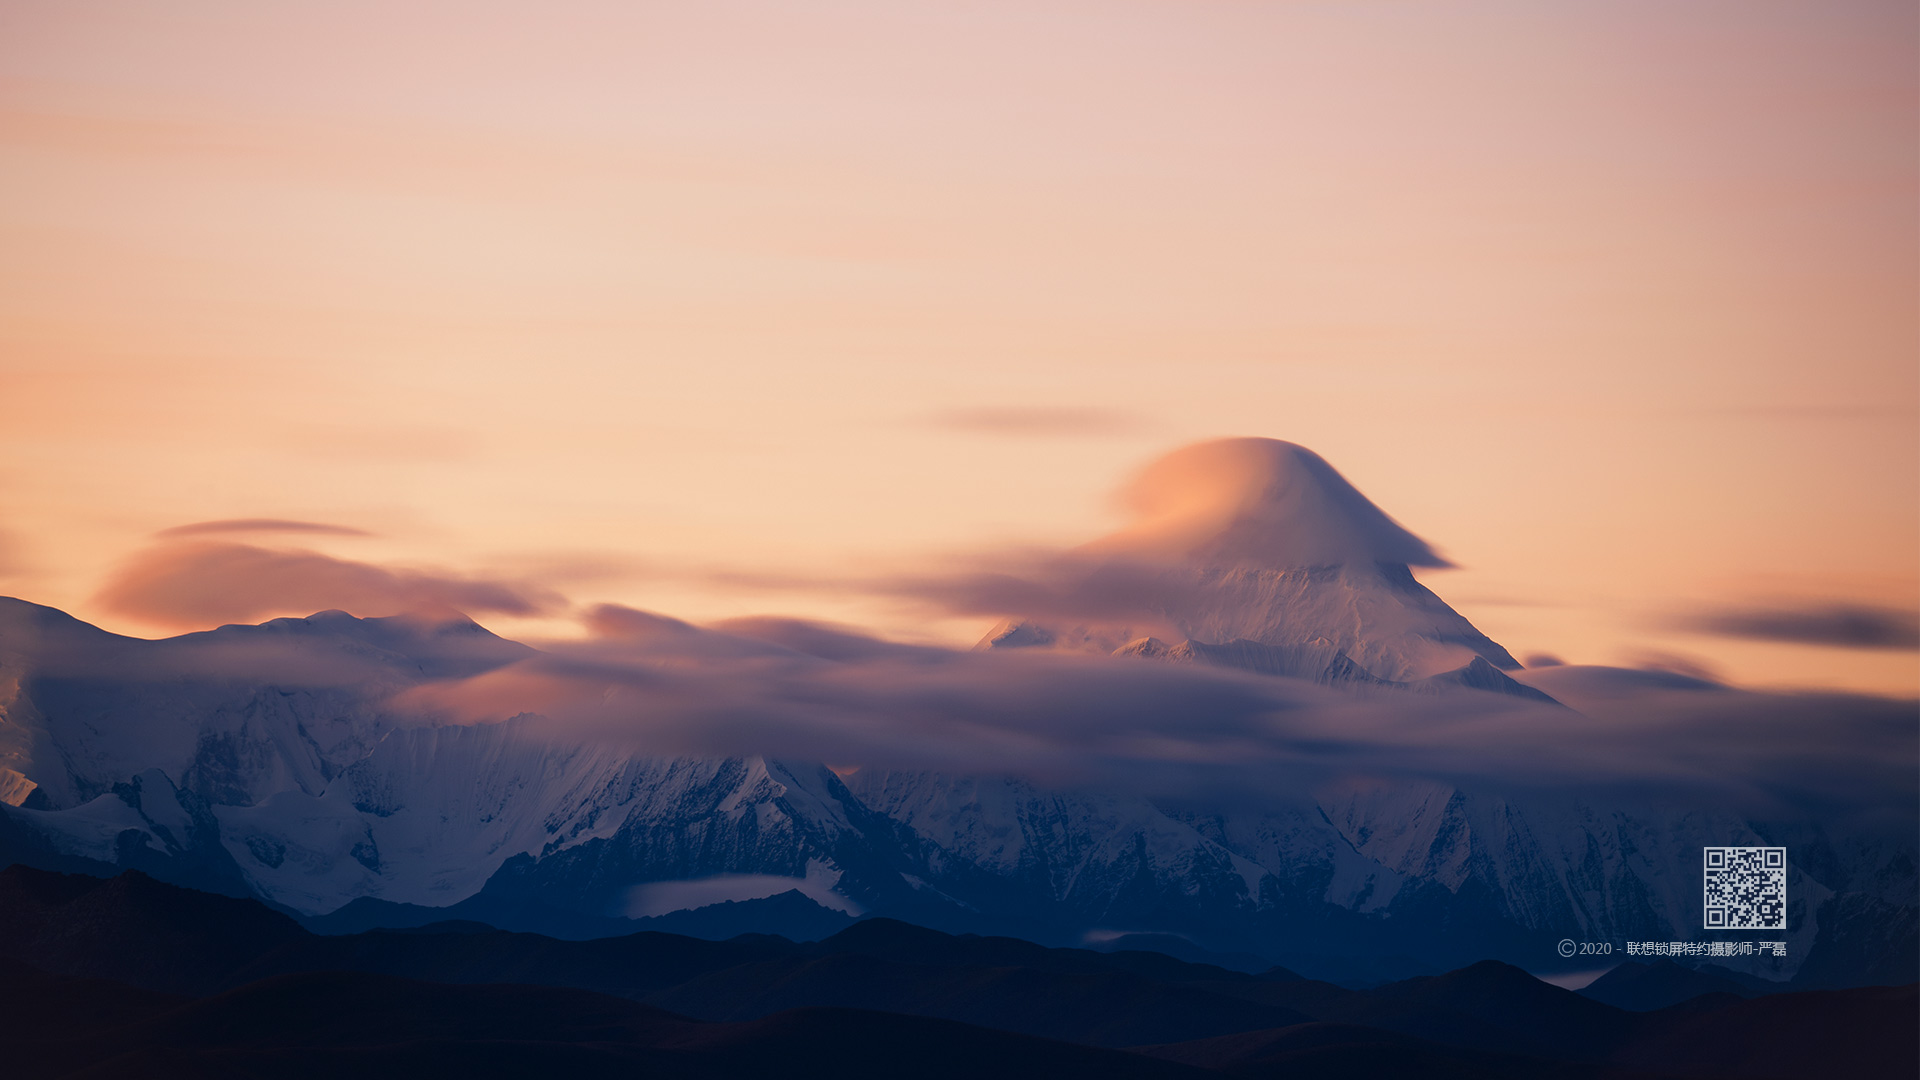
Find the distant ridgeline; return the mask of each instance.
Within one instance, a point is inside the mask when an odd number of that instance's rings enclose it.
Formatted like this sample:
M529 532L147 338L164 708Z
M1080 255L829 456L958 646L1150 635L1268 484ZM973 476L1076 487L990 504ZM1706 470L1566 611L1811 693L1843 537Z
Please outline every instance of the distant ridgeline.
M395 700L535 664L540 654L464 620L360 619L336 611L149 642L115 636L43 606L0 599L0 862L103 876L135 868L164 881L263 902L326 930L354 931L456 919L579 939L655 927L716 939L754 930L818 940L874 915L934 928L1078 945L1152 934L1163 946L1250 970L1278 961L1311 976L1361 983L1499 959L1536 970L1606 965L1556 955L1557 941L1702 940L1699 856L1704 845L1785 845L1790 867L1786 957L1727 960L1747 973L1806 987L1907 983L1916 978L1916 833L1911 805L1892 809L1874 834L1825 835L1813 807L1756 819L1703 794L1691 801L1373 777L1210 804L978 772L828 767L789 757L656 755L531 710L483 724L421 720ZM1141 477L1134 527L1071 555L1070 581L1104 583L1133 600L1106 622L1051 610L1014 616L981 642L987 652L1111 654L1101 664L1180 665L1231 673L1235 686L1279 679L1380 706L1445 699L1471 710L1533 708L1550 724L1586 691L1731 694L1726 688L1658 673L1564 667L1530 672L1412 576L1440 559L1307 450L1265 440L1236 440L1183 450ZM780 653L817 671L860 662L839 651L791 642Z
M813 944L756 934L718 942L652 932L574 942L463 923L320 937L259 903L171 887L132 870L110 881L13 867L0 872L0 1016L6 1020L8 1076L411 1076L432 1075L735 1078L782 1076L1194 1080L1232 1076L1608 1077L1612 1080L1700 1077L1904 1079L1920 1068L1920 987L1793 992L1735 972L1632 963L1578 994L1496 961L1356 990L1277 968L1248 973L1151 952L1051 949L1017 939L950 935L886 919L865 919Z

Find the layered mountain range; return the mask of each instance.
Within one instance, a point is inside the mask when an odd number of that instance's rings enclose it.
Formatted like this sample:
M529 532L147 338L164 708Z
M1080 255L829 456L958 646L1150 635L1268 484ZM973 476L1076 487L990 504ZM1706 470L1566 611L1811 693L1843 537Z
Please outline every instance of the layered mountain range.
M1782 939L1786 956L1727 960L1751 973L1812 986L1912 981L1916 916L1914 836L1902 811L1870 833L1823 833L1814 808L1781 806L1762 814L1714 792L1493 783L1346 769L1307 786L1166 791L1022 771L1013 745L1005 769L936 767L876 748L866 760L782 752L692 752L516 699L477 719L419 706L452 689L486 705L495 679L556 670L591 688L602 659L505 641L465 618L359 618L337 611L152 641L116 636L43 606L0 599L0 861L98 874L136 867L162 880L262 900L296 916L353 930L456 918L583 938L701 913L710 937L754 930L816 936L868 916L1080 946L1151 934L1212 957L1236 956L1347 980L1415 974L1494 956L1538 970L1561 967L1556 941ZM1713 695L1724 689L1658 674L1565 667L1529 672L1413 576L1443 561L1308 450L1269 440L1229 440L1186 449L1150 468L1133 487L1134 526L1061 558L1051 595L1097 591L1083 618L1068 605L1011 617L981 643L987 654L1080 656L1100 672L1169 665L1214 672L1236 694L1290 686L1324 713L1357 701L1378 712L1445 702L1449 716L1519 716L1537 728L1574 714L1598 684ZM1788 845L1789 927L1779 934L1704 934L1700 928L1702 845ZM859 652L687 627L750 656L748 664L849 681L861 673ZM611 682L595 707L618 708Z
M1018 939L947 934L886 919L867 919L813 943L757 934L716 942L652 931L573 942L456 921L407 930L317 935L257 903L168 886L133 870L111 880L10 867L0 871L0 1018L5 1016L10 1077L174 1076L573 1076L750 1077L754 1076L1140 1078L1393 1076L1637 1080L1692 1078L1904 1078L1914 1075L1920 1028L1915 986L1797 992L1735 972L1630 963L1578 994L1496 961L1355 991L1278 968L1244 972L1145 951L1048 948Z

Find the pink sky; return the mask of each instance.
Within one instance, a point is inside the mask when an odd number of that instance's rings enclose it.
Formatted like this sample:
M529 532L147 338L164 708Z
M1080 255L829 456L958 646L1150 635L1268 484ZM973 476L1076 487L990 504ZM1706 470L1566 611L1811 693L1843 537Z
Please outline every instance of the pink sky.
M1916 691L1920 653L1765 642L1684 631L1673 620L1704 607L1856 602L1910 612L1920 603L1920 29L1911 3L1024 3L413 4L13 3L0 10L0 589L130 633L166 631L110 602L115 577L168 527L242 517L322 522L367 532L230 536L398 570L341 589L418 588L423 574L527 582L567 601L481 617L507 634L567 634L575 606L610 601L701 620L772 611L854 621L903 637L966 642L984 626L830 588L766 590L739 576L828 577L1092 539L1120 522L1110 495L1145 461L1197 438L1259 434L1307 444L1458 567L1421 578L1512 651L1612 663L1668 652L1744 682Z

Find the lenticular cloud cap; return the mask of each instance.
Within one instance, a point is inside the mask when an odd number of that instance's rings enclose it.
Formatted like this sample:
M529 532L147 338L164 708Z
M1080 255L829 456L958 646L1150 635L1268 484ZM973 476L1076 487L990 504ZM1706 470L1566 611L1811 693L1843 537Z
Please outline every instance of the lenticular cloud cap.
M1451 566L1424 541L1391 519L1319 455L1297 444L1265 438L1231 438L1200 443L1172 452L1146 467L1122 493L1136 520L1129 527L1090 546L1093 551L1177 559L1211 565L1274 569L1374 563L1432 567Z

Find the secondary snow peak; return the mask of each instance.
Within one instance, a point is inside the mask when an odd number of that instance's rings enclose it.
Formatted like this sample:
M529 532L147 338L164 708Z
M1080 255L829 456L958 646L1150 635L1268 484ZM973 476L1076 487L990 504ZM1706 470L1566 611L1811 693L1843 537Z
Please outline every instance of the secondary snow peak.
M1391 519L1318 454L1297 444L1266 438L1228 438L1195 444L1172 452L1145 467L1122 494L1136 519L1129 527L1090 546L1096 552L1180 559L1218 567L1275 570L1378 563L1431 567L1450 566L1422 540Z

